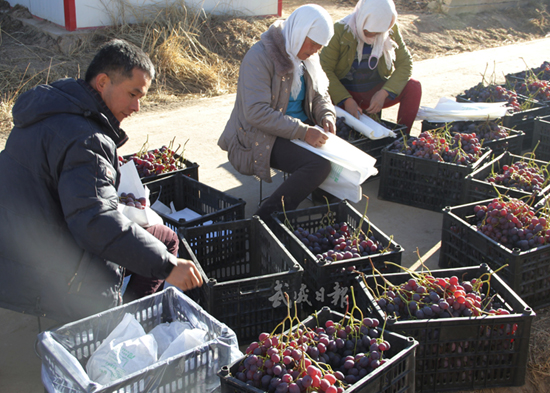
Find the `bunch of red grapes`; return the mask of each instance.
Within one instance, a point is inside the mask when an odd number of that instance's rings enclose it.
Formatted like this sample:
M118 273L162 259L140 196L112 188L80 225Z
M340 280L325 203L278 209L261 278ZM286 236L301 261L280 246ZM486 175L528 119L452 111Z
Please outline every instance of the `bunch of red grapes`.
M349 225L345 222L342 222L320 228L314 234L299 226L294 232L298 238L316 257L318 261L335 261L363 257L377 253L381 253L384 249L383 245L372 235L369 237L361 233L354 237L350 230Z
M540 67L533 68L529 70L520 72L516 75L517 77L522 78L536 77L537 79L544 80L550 80L550 62L546 61L544 61L541 65Z
M513 88L517 93L528 97L534 99L541 101L550 101L550 81L546 80L526 80L524 81L516 81L513 86Z
M394 143L389 147L389 151L396 152L401 152L408 155L440 162L446 162L467 165L477 161L484 153L481 147L481 143L475 134L457 133L452 135L446 130L432 130L430 131L424 131L417 137L402 138Z
M386 362L384 355L390 348L390 343L382 338L381 330L377 329L379 320L365 317L363 320L345 323L327 320L324 327L308 328L303 325L288 335L283 334L271 335L267 333L260 334L259 341L251 343L247 348L245 357L239 366L235 376L241 381L268 392L287 393L313 392L342 393L349 385L356 382Z
M509 165L503 165L501 169L498 173L492 173L484 180L490 183L520 190L531 193L540 193L544 187L548 186L549 180L547 166L540 167L535 163L521 160L512 163Z
M151 176L174 171L185 168L185 164L180 155L179 158L173 150L166 146L162 146L160 149L156 149L149 151L141 151L132 155L127 159L119 156L120 165L132 160L133 161L137 169L140 178Z
M509 137L509 130L496 121L473 122L461 121L450 123L449 131L453 134L454 132L475 134L482 144L485 142L497 140Z
M507 102L506 106L512 108L514 112L520 111L521 110L518 98L517 93L504 87L493 84L486 86L481 81L479 84L469 89L464 92L464 97L474 102Z
M401 320L407 320L478 316L490 314L497 315L506 315L510 312L494 305L494 297L487 298L485 294L480 291L482 284L482 280L460 281L456 276L441 278L436 278L427 274L417 274L407 281L399 285L391 285L376 299L379 307L385 314Z
M137 198L136 197L133 193L124 193L124 192L119 195L119 203L127 206L134 207L144 210L147 205L147 200L145 197L141 197Z
M523 251L545 245L550 244L550 230L547 218L542 215L537 216L535 212L527 203L515 198L511 198L506 201L496 198L487 204L478 204L473 208L476 218L476 225L478 230L495 241L511 249L517 248Z

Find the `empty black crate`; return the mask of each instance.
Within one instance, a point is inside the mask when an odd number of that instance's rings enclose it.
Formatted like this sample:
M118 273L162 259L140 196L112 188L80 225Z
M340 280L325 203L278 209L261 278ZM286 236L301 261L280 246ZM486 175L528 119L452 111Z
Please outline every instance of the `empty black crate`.
M382 150L382 162L378 198L385 200L430 210L439 211L446 206L456 205L463 201L465 188L465 177L479 167L490 158L491 150L486 148L483 155L474 163L467 165L460 165L455 163L439 162L402 153L390 151L391 145Z
M522 386L525 381L531 326L535 314L521 298L509 288L497 274L493 274L490 279L490 291L510 314L506 315L486 315L478 317L462 317L402 320L389 317L386 323L387 330L415 338L419 343L416 355L416 392L466 391L505 386ZM377 318L384 321L384 314L368 287L375 291L376 282L383 285L381 277L367 276L358 278L362 291L357 297L361 308L374 310ZM463 280L470 280L493 271L486 265L456 269L432 270L429 275L438 278L456 276ZM383 274L384 279L395 285L400 285L412 277L408 272L392 274ZM484 288L485 294L489 289L485 284Z
M518 96L518 100L520 104L528 107L526 109L515 112L508 112L502 119L502 125L507 128L523 131L525 135L523 141L523 150L531 150L534 146L535 142L533 137L534 131L534 119L538 116L542 116L550 114L550 107L537 101L529 99L525 97ZM460 95L455 98L459 102L471 102L464 95Z
M474 208L476 204L490 203L491 199L447 208L443 211L442 238L440 251L439 264L440 268L453 268L469 266L477 266L484 263L494 270L498 270L505 265L509 265L498 271L499 276L528 304L534 308L542 307L550 304L550 245L543 246L523 251L516 249L510 249L498 243L476 229Z
M535 203L539 202L550 190L550 185L546 185L541 191L530 193L519 189L491 183L485 180L492 173L501 173L503 165L510 165L516 162L523 161L537 166L542 169L549 164L546 162L512 154L509 152L504 152L479 168L466 177L466 197L463 203L468 203L495 197L499 194L519 199L527 202L531 200Z
M385 252L357 258L339 260L334 262L318 261L316 257L284 223L288 222L294 229L301 227L313 234L319 229L324 228L332 222L338 223L346 222L352 231L359 227L363 215L347 202L343 202L291 211L285 213L277 212L272 215L276 223L273 230L277 237L304 268L303 280L309 292L307 297L301 297L302 306L306 310L318 310L324 306L328 306L337 311L346 311L345 295L350 295L349 288L354 285L356 273L351 270L370 272L372 268L371 262L378 269L385 272L395 271L399 268L392 265L384 265L385 260L400 265L404 249L397 243L381 231L365 217L361 225L362 231L366 234L371 234L384 246Z
M198 302L206 311L226 324L234 330L241 344L250 340L255 340L261 332L273 330L279 322L283 320L288 311L284 294L288 294L292 303L301 288L303 269L275 236L263 221L255 216L248 219L180 229L179 257L193 260L200 270L204 283L202 287L188 292L189 296Z
M213 188L181 173L180 173L143 183L150 189L150 198L151 204L158 200L167 206L170 206L170 202L174 202L174 207L178 211L188 208L202 216L188 220L177 220L160 213L159 214L166 225L176 231L178 228L202 225L213 222L226 221L231 221L243 219L245 215L245 206L246 202L240 198L234 197Z
M347 388L345 393L414 393L415 381L415 353L418 343L413 338L390 332L386 330L383 334L385 340L389 342L392 347L387 352L387 361L378 368ZM241 392L260 393L264 391L241 381L235 377L240 363L245 359L243 358L228 366L224 366L218 373L221 383L221 393L236 393ZM344 315L325 307L318 312L304 320L301 325L311 329L318 327L325 327L326 321L331 320L335 322L344 320ZM345 320L349 321L349 316L345 316ZM378 331L382 330L380 324Z
M523 147L523 140L525 135L522 131L510 129L503 127L509 135L506 137L496 140L482 140L482 146L492 149L492 155L498 155L505 151L509 151L514 154L521 154ZM481 124L486 121L458 121L447 123L436 123L423 120L422 123L422 131L431 130L439 128L450 127L454 125L462 132L466 132L469 125L474 124Z
M540 160L545 161L550 161L550 116L546 115L548 116L536 117L534 121L534 137L533 146L535 157Z

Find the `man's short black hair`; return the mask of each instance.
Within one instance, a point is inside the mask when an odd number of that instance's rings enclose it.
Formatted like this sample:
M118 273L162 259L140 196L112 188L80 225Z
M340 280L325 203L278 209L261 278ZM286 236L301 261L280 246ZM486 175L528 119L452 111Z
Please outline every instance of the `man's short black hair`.
M134 68L138 68L148 73L152 80L155 75L154 67L150 59L145 52L136 46L122 39L113 39L102 46L91 62L86 72L85 79L89 84L99 73L104 73L115 79L117 74L130 79Z

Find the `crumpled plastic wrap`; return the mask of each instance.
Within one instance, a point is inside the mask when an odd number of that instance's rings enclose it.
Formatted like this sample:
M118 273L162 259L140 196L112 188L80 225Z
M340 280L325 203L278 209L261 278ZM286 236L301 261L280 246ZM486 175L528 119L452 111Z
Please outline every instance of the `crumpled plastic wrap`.
M174 287L169 287L163 291L63 326L53 330L38 334L37 349L42 361L42 381L47 393L103 392L126 391L152 392L161 390L173 392L211 392L219 387L219 378L216 373L225 365L230 364L244 355L239 349L236 334L226 325L215 319L183 293ZM191 326L208 331L208 340L205 344L159 362L129 375L108 385L100 385L90 380L85 370L87 361L94 351L122 320L126 313L133 313L147 333L161 323L176 321L188 322Z
M417 114L416 120L425 120L436 123L442 122L465 121L482 121L498 119L506 115L508 109L505 102L489 103L467 102L457 102L456 100L446 97L441 97L435 108L430 108L421 106Z

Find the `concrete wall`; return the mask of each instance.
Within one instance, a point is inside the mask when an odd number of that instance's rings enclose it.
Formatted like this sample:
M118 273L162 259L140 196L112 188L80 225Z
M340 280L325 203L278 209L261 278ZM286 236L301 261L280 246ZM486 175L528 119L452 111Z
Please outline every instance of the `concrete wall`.
M111 25L115 21L127 23L133 23L137 20L136 15L178 2L182 2L190 9L204 9L207 13L222 14L233 14L250 16L259 15L278 15L282 7L282 0L148 0L7 0L11 6L20 5L27 7L34 16L47 20L71 30L98 27Z

